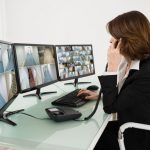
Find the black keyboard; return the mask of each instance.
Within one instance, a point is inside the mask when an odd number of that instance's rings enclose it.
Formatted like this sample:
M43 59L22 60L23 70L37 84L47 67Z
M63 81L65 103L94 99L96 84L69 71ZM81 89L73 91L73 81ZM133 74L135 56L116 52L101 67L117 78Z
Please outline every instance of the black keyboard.
M64 106L77 107L81 106L88 102L89 101L85 100L85 96L84 95L77 97L77 95L80 89L77 89L60 98L52 102L53 105L60 105Z

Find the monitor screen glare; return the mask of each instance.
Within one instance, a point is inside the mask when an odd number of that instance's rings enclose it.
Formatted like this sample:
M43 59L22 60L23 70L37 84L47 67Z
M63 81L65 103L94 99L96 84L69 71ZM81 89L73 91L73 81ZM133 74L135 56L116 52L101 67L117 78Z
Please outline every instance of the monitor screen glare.
M0 108L1 108L10 100L17 94L17 90L16 77L15 70L14 65L15 67L14 60L14 55L13 50L11 45L9 44L1 43L0 41Z
M17 60L18 67L19 73L19 77L21 89L23 91L27 89L33 88L35 87L44 85L52 82L56 80L57 80L56 70L54 54L54 50L53 46L35 45L15 45Z
M94 63L93 58L92 47L91 45L87 45L85 46L56 46L57 61L59 73L59 77L62 81L64 79L77 77L84 76L92 74L94 74Z

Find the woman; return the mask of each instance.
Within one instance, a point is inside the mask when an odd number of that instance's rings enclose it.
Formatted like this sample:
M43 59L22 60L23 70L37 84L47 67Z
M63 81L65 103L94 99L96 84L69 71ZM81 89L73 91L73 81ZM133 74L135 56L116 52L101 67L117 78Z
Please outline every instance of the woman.
M141 12L135 11L131 11L118 16L109 22L107 25L108 30L112 37L110 41L110 45L108 49L107 62L108 60L106 72L103 75L99 77L103 95L103 108L106 113L118 113L118 120L110 122L106 128L103 134L96 145L95 149L104 150L119 150L117 139L117 135L119 127L123 124L127 122L134 122L141 123L150 124L150 25L149 21ZM136 129L129 129L125 131L124 139L125 137L125 145L127 150L150 150L150 132ZM97 93L86 90L82 90L77 94L80 95L86 92L89 96L85 99L97 99Z

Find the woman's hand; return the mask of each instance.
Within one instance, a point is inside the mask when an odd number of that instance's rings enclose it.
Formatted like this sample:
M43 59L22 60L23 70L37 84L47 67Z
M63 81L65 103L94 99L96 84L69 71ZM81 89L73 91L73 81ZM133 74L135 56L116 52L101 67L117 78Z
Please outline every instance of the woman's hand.
M120 48L121 40L117 41L116 39L112 37L110 43L110 45L108 49L107 58L108 63L107 72L116 72L120 63L122 56L120 53Z
M89 90L81 89L78 94L77 96L86 95L88 96L85 96L85 99L90 100L96 100L98 98L98 94L95 92Z

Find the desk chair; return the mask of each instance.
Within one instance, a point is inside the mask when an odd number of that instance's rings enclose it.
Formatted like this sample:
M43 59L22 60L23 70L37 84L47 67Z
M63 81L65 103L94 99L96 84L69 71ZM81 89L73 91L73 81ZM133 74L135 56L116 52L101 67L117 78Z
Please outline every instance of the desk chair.
M118 139L120 150L125 150L124 139L124 135L123 134L126 129L130 128L134 128L146 130L150 130L150 125L143 124L139 123L129 122L127 123L126 123L120 126L120 128L118 134Z

